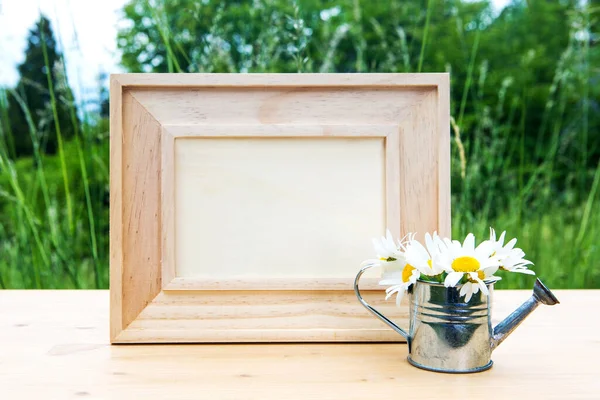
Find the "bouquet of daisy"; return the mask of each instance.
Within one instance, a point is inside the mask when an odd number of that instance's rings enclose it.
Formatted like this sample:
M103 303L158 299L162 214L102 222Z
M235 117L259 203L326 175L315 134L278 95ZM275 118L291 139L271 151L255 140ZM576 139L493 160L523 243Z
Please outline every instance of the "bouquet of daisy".
M410 234L396 241L388 230L386 236L372 241L378 258L364 261L362 265L379 265L382 269L382 279L379 284L388 286L386 300L397 294L396 303L399 304L407 290L418 280L429 282L442 283L447 287L461 286L460 295L468 302L472 296L480 291L486 295L490 294L486 285L502 279L494 275L500 270L535 275L528 267L533 263L525 258L525 252L515 246L518 239L514 238L504 244L506 232L503 232L498 239L494 230L490 228L490 237L476 246L475 236L470 232L462 242L441 237L437 233L425 235L425 246L415 239L415 234Z

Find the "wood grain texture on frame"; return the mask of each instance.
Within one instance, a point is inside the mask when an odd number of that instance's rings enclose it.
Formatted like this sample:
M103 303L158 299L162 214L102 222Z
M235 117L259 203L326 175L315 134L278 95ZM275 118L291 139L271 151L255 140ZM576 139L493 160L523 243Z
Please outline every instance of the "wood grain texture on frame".
M397 335L367 313L357 302L351 289L352 276L342 279L291 279L239 280L228 278L205 280L176 276L174 213L174 140L178 137L383 137L385 141L385 176L386 224L396 236L414 230L420 233L436 230L445 235L450 235L449 156L449 82L446 74L126 74L111 76L111 339L115 343L156 342L341 341L399 341ZM405 323L406 308L397 309L381 302L382 291L376 291L376 280L365 280L365 288L392 318Z
M160 202L161 134L160 125L128 91L122 94L122 113L128 117L122 120L120 137L122 145L118 151L113 144L113 153L120 153L122 163L111 163L111 194L119 196L122 207L111 205L111 249L117 256L110 263L118 267L111 271L111 288L117 286L116 293L120 292L121 309L117 320L116 313L112 320L111 335L115 338L119 329L124 329L129 325L160 291L162 278L160 246L161 234Z

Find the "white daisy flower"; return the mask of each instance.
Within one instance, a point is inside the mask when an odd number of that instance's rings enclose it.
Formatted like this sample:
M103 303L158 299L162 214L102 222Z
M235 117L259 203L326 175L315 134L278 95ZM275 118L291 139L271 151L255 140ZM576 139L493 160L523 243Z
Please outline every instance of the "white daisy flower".
M446 245L437 233L435 231L432 237L428 232L425 236L426 247L412 237L406 245L405 255L407 263L417 269L425 275L432 276L440 274L443 270L436 261L439 257Z
M474 294L478 293L480 289L487 295L489 294L489 290L487 288L486 283L496 282L502 278L493 275L493 271L497 270L497 267L491 267L485 270L480 270L475 273L473 272L468 273L468 281L462 285L460 292L460 296L465 296L465 302L468 303Z
M479 246L475 247L475 238L473 234L469 233L462 244L457 241L445 240L446 247L441 249L441 252L437 260L439 267L448 273L444 283L445 287L455 287L467 273L469 278L482 283L480 286L483 292L487 293L487 289L484 284L478 273L480 271L486 271L491 277L499 265L499 261L489 256L493 253L493 247L490 241L483 241Z
M388 229L386 232L386 236L379 239L374 238L372 242L379 260L386 261L393 261L389 258L397 258L402 255L400 242L395 242L391 233Z
M411 234L406 235L405 237L395 242L389 230L386 231L386 236L379 239L373 239L373 244L377 255L377 259L372 259L364 261L361 265L376 265L382 268L381 278L385 280L397 280L401 279L401 275L406 263L405 255L406 245L411 236Z
M507 271L511 272L515 272L522 273L530 275L535 275L535 272L530 269L526 266L534 264L531 261L524 259L525 253L521 251L520 253L516 252L510 256L500 261L500 268Z
M504 231L496 241L496 233L494 229L490 228L490 239L489 241L493 247L492 257L496 259L501 269L511 272L517 272L531 275L535 275L534 271L531 270L526 266L534 264L530 261L525 259L525 254L522 249L514 247L518 239L514 238L504 245L504 241L506 232Z
M405 262L401 270L390 273L383 280L378 283L381 285L392 285L386 289L386 300L388 299L397 293L396 304L400 305L402 299L409 287L417 281L421 274L420 270Z
M390 286L386 291L386 300L397 294L396 303L400 303L408 287L416 281L420 275L420 271L406 262L405 252L408 241L412 238L411 233L399 241L394 241L390 231L388 230L385 237L378 239L373 239L373 244L377 255L377 259L367 260L362 265L379 265L382 269L382 280L378 283L381 285Z
M372 240L375 251L377 255L377 259L371 259L365 260L362 264L362 266L371 265L376 265L382 267L382 277L385 278L388 274L400 271L404 267L405 261L403 250L404 249L403 245L400 241L395 242L389 230L386 231L386 236L379 239L375 238Z

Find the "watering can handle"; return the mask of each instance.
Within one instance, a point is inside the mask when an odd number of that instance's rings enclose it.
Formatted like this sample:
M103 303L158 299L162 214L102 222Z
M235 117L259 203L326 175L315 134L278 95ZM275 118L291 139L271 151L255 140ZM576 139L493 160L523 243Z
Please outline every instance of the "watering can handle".
M362 268L358 273L355 278L354 285L354 290L357 297L361 304L374 315L389 326L395 331L404 337L408 342L409 338L408 333L398 326L384 315L367 303L360 294L359 283L361 276L369 269L378 265L374 264L371 264Z

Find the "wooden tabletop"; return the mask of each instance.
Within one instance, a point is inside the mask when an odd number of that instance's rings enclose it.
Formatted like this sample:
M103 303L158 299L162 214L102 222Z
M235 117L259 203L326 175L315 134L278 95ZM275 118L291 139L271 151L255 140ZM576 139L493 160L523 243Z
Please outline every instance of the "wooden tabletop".
M494 366L490 371L467 375L437 374L416 369L406 362L407 346L402 344L154 345L125 345L111 346L108 342L108 291L0 291L0 399L218 399L397 399L600 399L600 291L555 291L562 304L552 307L541 306L493 354ZM529 296L528 291L496 291L494 303L494 321L498 321Z

